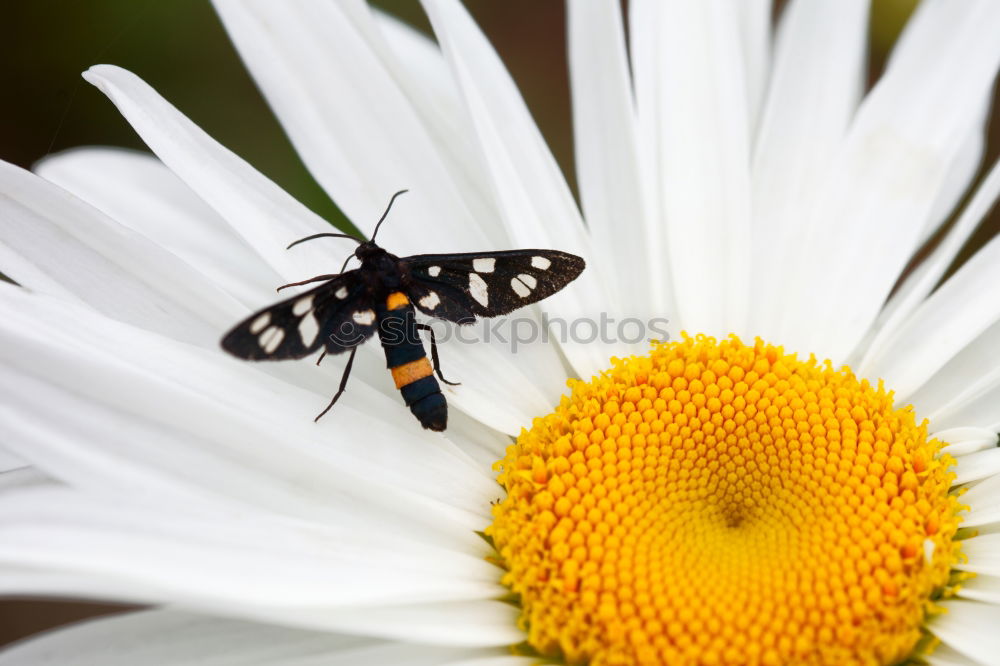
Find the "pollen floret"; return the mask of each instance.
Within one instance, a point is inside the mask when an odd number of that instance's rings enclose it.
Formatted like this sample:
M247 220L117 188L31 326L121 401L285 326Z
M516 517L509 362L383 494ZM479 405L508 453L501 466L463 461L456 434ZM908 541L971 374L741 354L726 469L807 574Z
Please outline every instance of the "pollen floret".
M494 523L488 528L506 571L501 580L520 600L527 641L536 652L575 664L893 664L911 654L925 636L921 628L937 597L947 593L951 566L959 556L957 496L949 493L952 462L909 409L895 409L891 393L832 365L801 360L759 340L749 347L736 338L687 337L655 347L649 356L614 360L612 369L588 382L575 381L555 412L534 421L496 466L509 497L494 507Z

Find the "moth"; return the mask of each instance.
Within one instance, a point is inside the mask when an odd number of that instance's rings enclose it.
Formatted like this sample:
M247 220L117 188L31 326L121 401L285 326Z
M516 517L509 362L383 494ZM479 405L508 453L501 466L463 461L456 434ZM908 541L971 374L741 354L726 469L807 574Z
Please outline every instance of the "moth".
M408 191L393 194L369 241L345 234L319 233L292 242L288 249L300 243L323 237L347 238L359 243L354 253L347 258L339 273L322 275L281 286L278 290L317 282L321 285L258 311L234 327L220 342L224 350L241 359L256 361L300 359L322 349L317 365L329 354L350 353L336 394L315 420L326 414L344 393L358 346L377 333L394 381L406 405L425 429L444 431L447 425L447 403L434 374L445 384L456 385L442 376L435 335L431 327L416 320L415 311L462 325L473 323L476 318L502 315L555 294L576 278L585 269L584 259L562 251L533 249L476 253L417 255L399 258L377 245L374 241L396 198ZM432 357L429 362L419 333L429 333ZM360 268L344 271L353 256L361 262Z

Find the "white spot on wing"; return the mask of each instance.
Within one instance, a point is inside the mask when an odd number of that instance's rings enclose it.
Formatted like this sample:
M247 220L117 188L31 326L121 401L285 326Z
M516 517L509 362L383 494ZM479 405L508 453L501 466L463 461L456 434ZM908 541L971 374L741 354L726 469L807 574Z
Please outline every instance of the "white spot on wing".
M341 300L345 299L348 295L348 289L342 285L335 293L336 298Z
M546 270L551 266L551 261L545 257L541 256L533 256L531 261L531 265L536 268L542 270Z
M537 281L533 275L523 273L518 275L518 279L524 283L528 288L533 290L537 285Z
M314 343L319 332L319 325L314 315L309 311L298 324L298 331L304 346L309 347Z
M262 331L266 327L268 326L271 320L271 316L269 312L264 312L255 319L252 322L249 329L250 333L255 335Z
M300 316L308 312L312 309L313 299L313 295L309 295L302 298L294 303L292 309L293 314Z
M469 288L471 296L484 307L488 307L488 289L487 285L480 275L476 273L470 273L469 278Z
M284 338L284 330L276 326L272 326L268 328L259 336L258 341L260 345L266 353L271 354L279 347Z
M256 335L265 329L271 322L271 312L264 312L250 323L250 332Z
M440 298L436 292L431 291L419 300L419 304L424 308L428 310L434 310L440 303Z
M440 274L441 270L441 266L432 266L428 268L428 272L431 277L436 277Z
M366 326L371 325L375 319L375 313L373 310L369 309L356 312L352 315L353 320L358 324Z
M524 298L531 294L531 289L517 278L511 278L511 286L515 292L519 297Z
M480 273L490 273L494 271L496 258L478 258L473 260L473 270Z

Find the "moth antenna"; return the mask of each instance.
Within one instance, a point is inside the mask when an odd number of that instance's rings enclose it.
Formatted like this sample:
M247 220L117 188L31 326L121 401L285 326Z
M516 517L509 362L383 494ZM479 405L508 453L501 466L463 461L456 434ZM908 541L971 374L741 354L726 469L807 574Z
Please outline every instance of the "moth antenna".
M363 242L357 238L348 234L334 233L319 233L302 238L295 241L288 245L285 250L290 249L296 245L314 239L325 237L344 238L352 240L360 244Z
M384 212L376 225L371 242L374 242L380 226L385 220L396 198L405 193L408 192L408 189L404 189L395 193L391 198Z

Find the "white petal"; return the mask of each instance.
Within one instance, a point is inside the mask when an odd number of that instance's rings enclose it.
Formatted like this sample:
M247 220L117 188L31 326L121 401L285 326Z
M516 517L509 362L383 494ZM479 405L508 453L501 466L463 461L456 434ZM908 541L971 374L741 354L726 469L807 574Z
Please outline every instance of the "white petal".
M947 405L934 414L934 422L945 426L949 426L966 423L979 425L988 430L995 432L1000 430L1000 377L994 375L991 379L989 386L968 396L962 396L961 400L957 400Z
M311 663L317 666L355 666L360 663L369 666L397 666L401 664L417 666L453 666L464 665L473 666L481 664L485 666L529 666L534 662L516 661L509 661L513 657L505 656L509 649L504 647L492 648L465 648L446 646L433 646L394 642L377 644L372 646L338 653L333 655L315 655Z
M169 610L149 610L90 620L43 634L8 648L0 654L0 666L56 665L63 666L132 666L139 663L145 666L189 665L213 666L227 664L251 665L273 663L278 660L291 666L313 664L319 655L330 659L376 642L365 638L290 629L262 624L221 619Z
M26 467L29 463L6 448L0 446L0 473L2 473Z
M949 219L973 183L981 165L986 145L986 134L983 130L989 120L992 98L988 98L982 112L984 119L973 124L973 129L965 139L961 142L961 146L954 156L952 163L947 169L948 175L941 188L925 227L921 241L926 241L945 221Z
M956 475L955 484L961 484L986 478L1000 473L1000 448L992 448L986 450L962 456L956 459Z
M668 316L676 320L676 302L668 257L669 241L662 214L663 207L660 183L660 162L658 141L662 99L659 94L659 36L658 21L653 19L662 7L658 0L633 0L629 3L628 34L636 118L638 176L642 181L639 187L644 197L643 207L646 212L646 228L642 237L649 270L649 296L653 313L659 316ZM679 322L673 320L674 334L680 333Z
M649 22L656 34L652 66L659 76L638 76L636 82L640 114L644 113L642 98L656 97L657 122L640 122L640 142L653 142L658 152L659 178L668 242L661 252L670 258L680 323L686 329L718 335L744 333L748 316L750 216L748 103L735 3L711 0L700 3L653 1L632 3L632 25ZM650 83L656 87L652 92L641 89Z
M970 488L961 498L961 502L971 508L963 517L962 526L967 527L976 527L1000 522L1000 476L993 476L984 480Z
M524 640L524 633L516 627L518 610L509 604L485 600L478 601L402 606L384 606L368 608L347 608L329 614L329 619L340 631L350 631L397 640L448 645L489 646L510 645Z
M354 606L344 609L331 609L314 606L250 607L239 603L232 607L223 603L192 603L187 600L171 607L195 608L199 612L326 632L333 631L437 645L472 646L503 646L523 640L523 634L515 628L516 612L509 604L493 601L451 602L432 604L413 604L402 606ZM81 595L87 598L103 598L130 599L136 597L137 589L129 580L99 578L89 574L84 575L44 572L0 566L0 590L30 590L32 595L65 598L68 594ZM246 579L239 582L245 587Z
M995 447L997 443L997 433L988 429L973 427L961 427L933 432L929 437L946 443L945 453L954 456L960 456Z
M992 325L952 358L914 393L910 399L921 416L930 419L934 429L940 429L969 426L982 427L995 432L1000 424L1000 404L990 396L1000 390L1000 365L997 361L996 350L1000 340L1000 321Z
M968 599L987 602L1000 605L1000 577L981 574L977 574L974 578L964 581L958 592L960 597Z
M769 77L770 43L772 4L771 0L746 0L737 4L737 9L743 56L748 104L748 126L752 135L755 131Z
M449 437L453 437L468 454L480 465L485 469L491 469L493 464L504 457L506 447L512 443L511 436L499 431L485 427L482 423L470 417L463 412L457 412L449 415L448 431Z
M435 117L422 115L399 82L407 73L392 62L394 58L362 3L324 3L307 0L270 1L216 0L215 5L242 56L311 172L358 228L369 232L391 193L407 187L412 191L394 214L405 219L396 222L391 238L407 240L391 246L415 252L430 229L449 239L449 250L480 251L492 249L503 235L487 231L498 229L497 217L488 199L489 191L469 167L471 160L458 162L439 150L438 145L463 144L461 128L446 135L439 127L428 127Z
M533 658L506 655L504 656L497 656L467 659L463 659L459 661L451 661L447 662L447 666L530 666L539 662Z
M996 576L1000 575L1000 534L983 534L962 541L962 553L968 557L968 561L955 563L954 568L966 571L971 571Z
M512 642L517 634L514 607L489 599L502 593L496 569L480 556L418 546L388 533L341 532L272 520L259 513L159 513L146 506L117 499L101 500L72 491L47 489L7 492L0 510L0 594L78 595L143 603L171 603L178 607L238 618L274 622L290 626L452 645L497 645Z
M446 57L459 84L494 186L496 201L512 242L519 247L557 248L591 259L594 255L571 194L557 165L509 75L490 45L461 4L455 0L427 0L424 5ZM607 301L599 265L589 262L591 266L568 288L539 304L543 312L566 319L583 318L596 319ZM585 376L606 366L614 347L596 341L592 343L569 343L562 347L577 372Z
M492 227L488 221L496 218L492 207L492 195L486 170L475 143L474 131L466 113L460 92L437 43L422 32L389 15L373 9L373 15L384 37L384 41L394 57L383 54L383 62L395 73L397 80L432 135L443 159L450 158L449 164L456 164L458 173L453 175L469 181L459 186L463 189L479 188L491 206L488 216L480 221L486 234L505 235L502 226ZM379 49L383 41L373 37L370 42L374 48Z
M316 243L303 245L290 252L284 249L292 240L330 229L329 225L236 155L211 138L134 74L123 69L108 65L97 65L84 73L84 77L110 98L145 142L170 169L215 210L280 274L290 280L303 279L295 276L329 273L333 267L328 247Z
M162 501L234 503L324 522L365 521L351 506L350 497L364 498L373 512L381 506L398 531L458 543L477 544L473 530L481 529L483 507L496 492L492 475L447 440L416 428L412 421L392 421L338 404L337 420L311 424L309 393L229 359L112 322L8 286L0 289L0 302L12 312L0 322L0 359L4 417L0 422L1 437L13 451L55 476L99 492L133 492L163 497ZM59 405L60 419L52 419L49 405Z
M417 666L531 666L535 661L508 656L509 648L504 647L490 648L462 648L446 646L433 646L394 642L378 644L370 647L339 653L328 658L324 655L315 656L313 663L317 666L355 666L360 663L369 666L397 666L401 664Z
M930 655L922 655L921 659L926 662L929 666L979 666L978 662L972 660L951 648L946 645L938 645Z
M320 608L445 602L486 599L502 593L496 568L478 554L418 544L372 525L369 530L347 530L276 519L258 511L162 511L136 497L130 502L84 494L64 486L38 484L5 491L0 509L0 560L7 565L136 584L135 592L125 600L184 601L204 606L216 600L227 605L241 603L264 608L271 606L316 606ZM8 582L9 591L31 592L31 588ZM66 592L95 592L100 587ZM256 576L253 586L245 584Z
M931 619L928 623L928 629L947 646L985 666L989 666L996 663L996 655L1000 653L1000 633L995 628L1000 625L1000 606L976 602L955 600L947 600L939 603L948 610L944 613Z
M610 278L619 306L615 309L633 316L645 316L653 312L671 312L671 308L660 293L662 284L650 279L650 264L662 264L662 257L654 255L657 243L640 242L655 222L649 218L638 159L636 119L632 96L620 3L615 0L597 0L590 2L567 2L569 52L577 174L583 211L596 246L603 249L593 258L607 264L602 272Z
M45 475L39 469L29 466L26 462L17 467L12 467L5 469L0 469L0 490L4 492L18 488L49 486L59 486L59 482L53 480Z
M191 267L136 233L122 226L53 184L15 166L0 161L0 267L12 278L29 288L85 303L90 307L116 319L156 330L181 340L215 346L217 334L242 311L237 303L198 275Z
M239 463L225 459L227 452L214 442L183 433L161 432L156 425L98 406L83 404L67 395L52 392L15 374L11 379L20 381L37 398L61 401L66 415L60 428L44 421L44 417L27 412L30 406L9 400L9 386L0 387L6 400L19 410L0 408L5 423L0 424L0 433L23 446L36 466L83 489L101 494L130 495L164 505L229 507L235 510L255 510L348 529L368 529L375 525L404 539L449 544L457 548L477 548L480 544L472 530L483 528L486 504L496 497L495 485L477 493L482 498L464 517L453 509L428 501L427 497L374 481L372 472L357 464L349 471L339 471L329 456L292 454L272 437L259 437L260 442L239 441L245 451L228 452L229 457L244 457ZM272 461L257 447L273 447ZM339 455L341 465L351 465L351 456ZM220 428L231 425L226 418L218 418ZM92 421L84 421L83 411L90 415ZM406 462L399 455L396 464Z
M997 161L977 189L973 197L941 242L907 278L890 300L879 318L877 334L869 345L863 363L882 351L887 339L894 334L938 283L961 249L1000 196L1000 161Z
M753 163L753 196L754 218L753 253L754 293L759 295L750 313L754 331L767 337L781 334L780 323L788 306L783 297L789 286L787 273L790 260L801 251L800 242L808 208L827 175L830 162L844 136L858 104L864 86L869 0L851 0L835 3L794 0L785 7L777 35L774 63L755 148Z
M210 208L154 156L136 151L110 148L79 148L47 157L33 167L36 173L72 193L118 222L139 233L173 253L248 306L256 309L264 298L273 297L273 290L281 280L260 257Z
M945 1L922 2L907 29L886 72L859 109L809 219L805 224L797 263L789 269L795 284L784 305L799 323L796 330L789 329L783 338L793 349L815 350L839 363L864 336L915 248L965 139L981 120L981 108L990 92L1000 57L1000 4L991 1L954 3Z
M950 279L927 299L882 345L883 353L874 357L859 367L858 371L861 376L884 379L888 387L895 391L897 401L904 401L948 361L1000 319L1000 291L994 287L1000 280L1000 237L990 242L971 259Z

